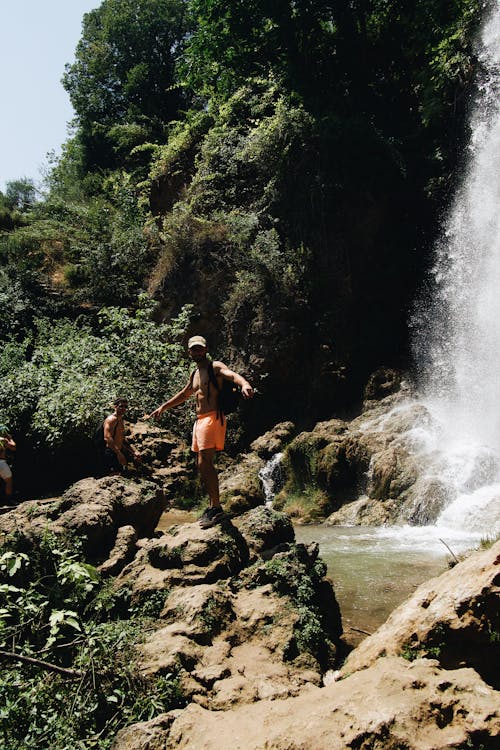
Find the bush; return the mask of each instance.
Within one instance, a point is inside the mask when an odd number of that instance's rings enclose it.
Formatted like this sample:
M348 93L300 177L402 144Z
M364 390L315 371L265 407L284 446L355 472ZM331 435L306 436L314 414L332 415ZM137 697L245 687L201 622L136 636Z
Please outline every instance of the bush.
M122 395L130 401L128 417L133 420L151 411L185 384L189 376L190 366L182 341L190 316L190 310L187 306L170 324L156 324L151 318L153 303L145 294L134 312L119 308L102 308L95 326L89 318L50 320L44 318L35 320L35 331L20 344L6 342L0 353L0 376L5 384L0 393L0 420L8 425L18 444L16 473L20 480L37 481L41 488L44 477L57 470L58 487L90 473L94 470L93 446L90 439L99 423L110 413L113 400ZM179 408L165 415L163 422L176 433L183 436L189 433L187 409Z
M96 570L82 561L77 544L46 536L38 550L31 550L29 556L20 550L14 538L0 548L0 589L2 593L2 607L0 611L0 647L4 655L0 692L2 745L12 750L33 750L50 746L52 750L65 750L69 748L109 748L117 731L128 724L150 719L159 713L183 704L176 675L172 674L148 680L140 675L134 660L134 648L141 640L146 627L154 627L154 620L125 609L125 618L117 619L111 595L106 592ZM113 598L119 598L123 595L118 590Z

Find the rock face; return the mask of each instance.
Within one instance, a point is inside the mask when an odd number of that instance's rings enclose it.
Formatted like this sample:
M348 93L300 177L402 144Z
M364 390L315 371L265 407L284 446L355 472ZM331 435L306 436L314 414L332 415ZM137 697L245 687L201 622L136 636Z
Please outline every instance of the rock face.
M463 669L445 673L432 660L420 660L411 664L393 657L377 661L371 669L353 675L348 679L321 689L313 686L297 697L285 700L263 701L241 706L225 712L207 710L193 703L183 711L161 715L151 722L138 724L121 731L116 738L112 750L195 750L218 750L227 746L239 750L386 750L439 750L465 748L497 750L500 745L498 714L498 694L482 682L473 670Z
M168 594L158 619L159 627L140 647L140 668L146 676L175 670L181 664L181 688L188 700L220 711L237 704L298 694L306 684L320 684L324 671L335 662L337 645L342 631L340 614L331 584L324 578L325 566L318 558L318 548L294 543L293 527L286 516L261 507L242 515L234 525L231 521L204 531L196 524L185 524L145 543L134 559L118 576L115 586L130 589L133 603L139 605L154 596Z
M24 537L28 548L48 531L56 535L74 534L82 540L84 553L89 561L96 563L107 561L112 548L114 562L112 569L115 573L130 557L131 552L135 552L135 542L133 547L125 542L127 532L119 532L121 527L130 527L128 537L151 537L167 504L166 497L156 484L149 481L127 479L120 476L111 476L98 479L92 478L83 479L72 486L59 499L52 501L30 501L22 503L13 510L0 517L0 535L16 534Z
M285 448L281 468L285 481L283 489L275 499L275 507L290 512L290 506L296 496L309 496L313 505L310 515L303 520L323 520L332 525L377 525L397 523L410 523L421 525L433 523L450 498L446 486L438 479L429 480L424 477L425 459L419 457L412 448L411 430L428 425L430 416L425 407L412 400L409 387L392 370L376 372L367 387L367 394L371 397L365 401L362 413L350 422L334 419L318 423L312 431L299 433Z
M161 659L168 662L164 652L176 638L191 641L191 652L184 651L184 663L191 667L191 677L210 688L206 694L194 694L188 706L118 732L112 750L167 750L175 748L213 750L228 746L241 750L408 750L498 750L500 746L500 711L498 671L500 600L500 541L488 551L476 553L438 578L421 586L409 601L397 609L383 627L350 654L342 670L322 687L307 673L295 670L292 677L308 682L291 689L292 675L275 666L274 679L258 680L257 673L266 668L268 654L254 651L251 636L243 642L219 637L240 620L254 621L256 597L267 597L266 589L243 588L249 598L230 600L223 590L215 605L221 625L204 656L200 645L203 639L196 611L207 607L209 591L202 587L195 596L190 589L169 599L163 615L168 619L173 612L184 611L185 633L177 633L170 624L170 643L145 645L146 664L160 669ZM231 667L230 651L240 658L238 670ZM287 687L280 693L276 685L281 683ZM253 692L248 690L250 675Z

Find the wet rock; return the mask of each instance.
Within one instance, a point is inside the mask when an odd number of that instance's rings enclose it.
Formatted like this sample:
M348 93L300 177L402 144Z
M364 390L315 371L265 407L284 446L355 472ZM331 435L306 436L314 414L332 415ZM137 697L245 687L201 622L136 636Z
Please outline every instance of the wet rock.
M365 400L379 400L399 391L401 384L402 376L401 372L395 370L390 368L378 368L370 377L364 391Z
M284 447L292 440L296 433L296 429L293 422L288 421L277 424L270 430L252 442L250 446L251 450L258 454L259 457L267 461L275 454L283 451Z
M108 556L116 541L118 530L121 526L132 526L138 536L152 536L159 519L167 504L165 496L156 484L142 479L132 480L117 475L98 479L92 478L83 479L72 486L59 499L48 502L31 501L22 503L9 513L0 517L0 534L16 533L24 537L28 547L36 543L48 531L56 535L74 534L82 540L84 553L90 562L103 562Z
M410 659L425 656L435 657L446 670L464 666L472 667L490 684L498 690L500 682L497 666L500 660L500 540L488 550L474 553L451 570L432 580L421 585L409 599L394 611L383 626L374 634L362 642L349 656L342 670L345 675L367 667L381 656L404 655Z

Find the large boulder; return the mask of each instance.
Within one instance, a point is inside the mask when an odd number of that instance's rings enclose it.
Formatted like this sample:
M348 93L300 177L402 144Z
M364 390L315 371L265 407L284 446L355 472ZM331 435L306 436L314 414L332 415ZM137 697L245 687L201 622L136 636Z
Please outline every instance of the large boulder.
M122 730L116 736L111 750L217 750L226 747L242 750L347 750L356 748L362 750L451 750L471 748L493 750L500 748L500 728L498 694L471 669L443 670L434 661L422 659L412 663L393 657L379 660L369 669L323 688L312 685L297 696L279 700L262 700L237 706L228 711L217 711L192 703L187 708L160 715L151 721L137 724Z
M419 428L427 429L431 418L427 408L411 399L411 391L396 372L380 371L371 383L361 413L349 422L337 419L320 422L312 430L301 432L285 445L281 463L282 487L275 499L276 507L307 522L325 520L329 525L406 523L421 524L432 523L450 499L449 492L441 480L425 478L425 457L414 450L412 432ZM297 503L302 507L296 510Z
M325 674L321 684L300 666L294 672L296 683L294 693L291 673L286 671L287 663L275 659L276 643L288 634L290 611L269 599L275 586L266 585L265 571L255 568L241 571L242 588L223 589L215 603L216 621L222 624L204 655L192 636L200 633L196 610L206 613L210 592L203 588L196 599L176 595L164 610L172 624L177 612L187 611L184 633L177 633L186 669L190 669L192 700L184 710L178 709L119 731L111 750L191 749L214 750L228 746L241 750L325 750L371 749L390 750L500 750L499 651L500 540L490 550L475 553L450 571L420 587L411 599L399 607L382 627L350 654L341 672ZM293 580L297 558L280 559L280 552L271 559L278 571L281 566L283 585ZM255 643L256 632L263 630L273 617L273 641ZM173 644L168 641L156 647L156 654ZM248 580L259 581L265 586L249 587Z
M137 537L151 537L167 504L166 496L155 483L142 479L129 479L119 476L112 476L97 479L93 478L83 479L73 485L58 499L47 501L27 501L0 517L0 536L15 534L24 538L27 547L37 543L47 532L60 536L74 535L81 540L85 556L91 562L104 562L116 544L119 527L131 526Z
M408 601L399 606L374 634L362 642L349 656L341 671L346 674L368 667L382 656L403 655L410 659L425 656L435 657L444 668L451 669L466 666L473 667L487 682L500 690L500 675L498 669L500 656L500 540L488 550L473 553L468 558L440 576L421 585Z
M293 422L288 421L276 424L272 429L260 436L251 443L250 447L253 452L257 453L259 457L265 460L269 460L277 453L282 452L285 446L292 440L296 433L296 428Z
M318 547L295 544L292 524L286 516L260 506L238 518L204 530L197 524L183 524L155 539L148 540L116 579L115 586L130 591L133 605L139 606L162 595L163 605L158 616L158 627L139 648L141 672L150 676L181 669L181 687L187 699L218 709L258 699L296 695L307 683L320 684L323 672L335 663L338 643L342 632L340 613L331 584L324 576L326 568L318 558Z

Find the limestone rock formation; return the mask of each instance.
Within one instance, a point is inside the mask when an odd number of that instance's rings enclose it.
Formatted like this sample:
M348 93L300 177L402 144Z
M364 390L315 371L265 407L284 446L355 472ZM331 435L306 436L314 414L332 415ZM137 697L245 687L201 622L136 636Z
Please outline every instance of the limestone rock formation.
M273 676L269 672L270 641L268 653L256 650L251 632L244 630L267 610L261 601L270 594L269 588L253 589L243 585L244 599L222 589L214 605L221 628L213 636L210 648L202 652L198 611L206 610L210 592L204 587L195 595L179 592L168 603L163 615L171 620L168 641L145 644L145 661L157 669L169 661L163 652L173 645L180 648L186 669L191 668L191 701L188 706L121 730L114 739L113 750L146 750L178 748L208 750L229 746L239 750L369 750L500 750L500 712L498 666L500 611L500 541L489 550L475 553L448 572L420 587L415 594L392 614L387 623L350 654L340 673L324 678L322 688L312 672L286 672L286 664L275 659ZM184 632L177 632L173 619L178 611L184 612ZM284 628L287 615L283 612L278 627Z
M331 584L324 577L326 568L318 558L318 547L295 544L293 529L288 517L261 506L244 514L234 524L228 521L204 531L196 524L184 524L155 539L148 540L116 580L116 586L130 589L133 604L138 605L157 595L167 595L158 620L158 627L140 647L140 668L146 676L174 671L181 665L181 689L188 700L221 710L243 702L296 695L307 684L320 684L324 671L335 663L336 647L342 632L340 613Z
M306 497L311 508L309 513L302 521L324 520L331 525L379 525L389 523L403 523L424 524L433 523L450 498L448 488L437 478L425 478L425 460L413 448L412 430L429 425L430 416L426 407L412 400L410 387L393 371L380 371L367 388L367 396L361 414L349 422L337 419L320 422L310 431L300 433L286 445L281 465L284 485L275 502L277 508L292 512L293 498Z
M96 563L106 561L113 547L115 560L118 553L117 538L120 527L131 526L137 538L153 536L158 520L168 504L165 495L155 483L141 479L127 479L120 476L111 476L98 479L92 478L83 479L70 487L60 498L48 501L25 501L8 513L0 517L0 536L14 533L24 537L28 548L48 531L56 535L74 534L82 540L84 553L89 561Z
M496 750L500 747L500 728L498 694L485 684L472 669L462 669L445 672L434 661L422 659L411 664L399 658L391 657L379 660L369 669L321 689L312 685L298 696L282 700L264 700L236 707L229 711L212 711L192 702L186 709L161 715L151 722L134 725L119 732L111 750L219 750L224 746L238 750L362 750L453 750L470 748Z
M421 585L408 601L398 607L376 633L363 641L348 658L342 671L346 674L368 667L381 656L406 655L408 659L423 656L436 658L444 668L449 669L465 666L472 667L488 682L498 690L500 689L500 675L498 669L500 662L500 540L488 550L474 553L451 570Z

